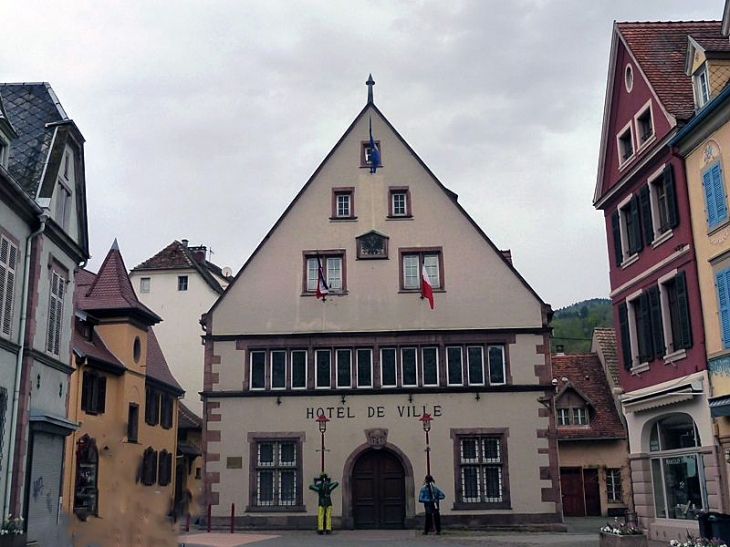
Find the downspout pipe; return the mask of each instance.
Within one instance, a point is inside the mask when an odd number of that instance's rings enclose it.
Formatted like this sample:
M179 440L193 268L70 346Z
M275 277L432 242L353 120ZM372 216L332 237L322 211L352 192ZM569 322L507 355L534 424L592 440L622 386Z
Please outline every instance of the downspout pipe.
M11 515L10 502L12 491L12 484L15 453L21 382L21 377L23 362L23 356L25 348L26 330L28 311L28 296L30 281L30 266L33 240L44 231L49 217L45 209L39 217L40 224L39 228L27 237L26 242L24 261L23 282L21 298L21 314L18 338L19 347L15 367L15 379L10 426L10 447L6 471L6 491L4 500L3 515Z

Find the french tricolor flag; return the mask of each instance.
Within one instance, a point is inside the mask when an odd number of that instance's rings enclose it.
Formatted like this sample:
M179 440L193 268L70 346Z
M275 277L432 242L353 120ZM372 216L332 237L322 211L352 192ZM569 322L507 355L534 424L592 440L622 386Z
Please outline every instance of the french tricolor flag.
M318 299L322 298L323 302L326 301L326 296L329 292L329 290L325 277L321 259L320 257L317 257L318 261L318 278L316 290L316 298Z
M434 307L433 288L428 274L424 263L422 267L421 282L421 299L425 298L429 301L430 307L432 310Z

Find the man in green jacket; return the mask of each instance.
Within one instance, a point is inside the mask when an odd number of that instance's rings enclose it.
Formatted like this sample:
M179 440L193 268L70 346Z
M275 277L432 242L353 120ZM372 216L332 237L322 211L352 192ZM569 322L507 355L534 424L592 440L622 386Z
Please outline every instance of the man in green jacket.
M340 484L336 481L332 481L325 472L322 472L319 479L315 479L314 483L308 488L318 493L318 508L317 533L321 535L324 533L330 534L332 529L332 524L331 519L332 509L331 492Z

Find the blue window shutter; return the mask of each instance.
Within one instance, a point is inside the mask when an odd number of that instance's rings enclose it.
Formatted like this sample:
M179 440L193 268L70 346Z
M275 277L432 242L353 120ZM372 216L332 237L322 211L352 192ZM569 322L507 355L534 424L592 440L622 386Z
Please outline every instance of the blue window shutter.
M730 348L730 268L721 271L716 274L716 278L720 324L723 344L723 348Z
M721 167L719 163L716 163L703 174L703 188L705 193L708 227L711 228L717 224L727 219L728 214Z
M712 182L714 189L717 217L717 222L721 222L727 219L728 215L722 172L719 162L711 168L712 178Z

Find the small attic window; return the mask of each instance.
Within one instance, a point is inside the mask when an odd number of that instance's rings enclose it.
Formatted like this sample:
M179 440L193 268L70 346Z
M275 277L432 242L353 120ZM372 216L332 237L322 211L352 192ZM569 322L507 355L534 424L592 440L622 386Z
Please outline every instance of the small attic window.
M625 84L627 92L632 92L634 78L632 65L627 64L625 70Z
M638 134L638 138L640 147L654 136L654 130L652 117L651 102L650 100L645 107L639 113L636 117L636 126Z
M617 136L619 159L619 164L622 165L628 161L634 154L633 137L630 122Z
M708 73L706 64L703 64L693 76L693 84L696 104L698 109L703 107L710 99L710 86Z

